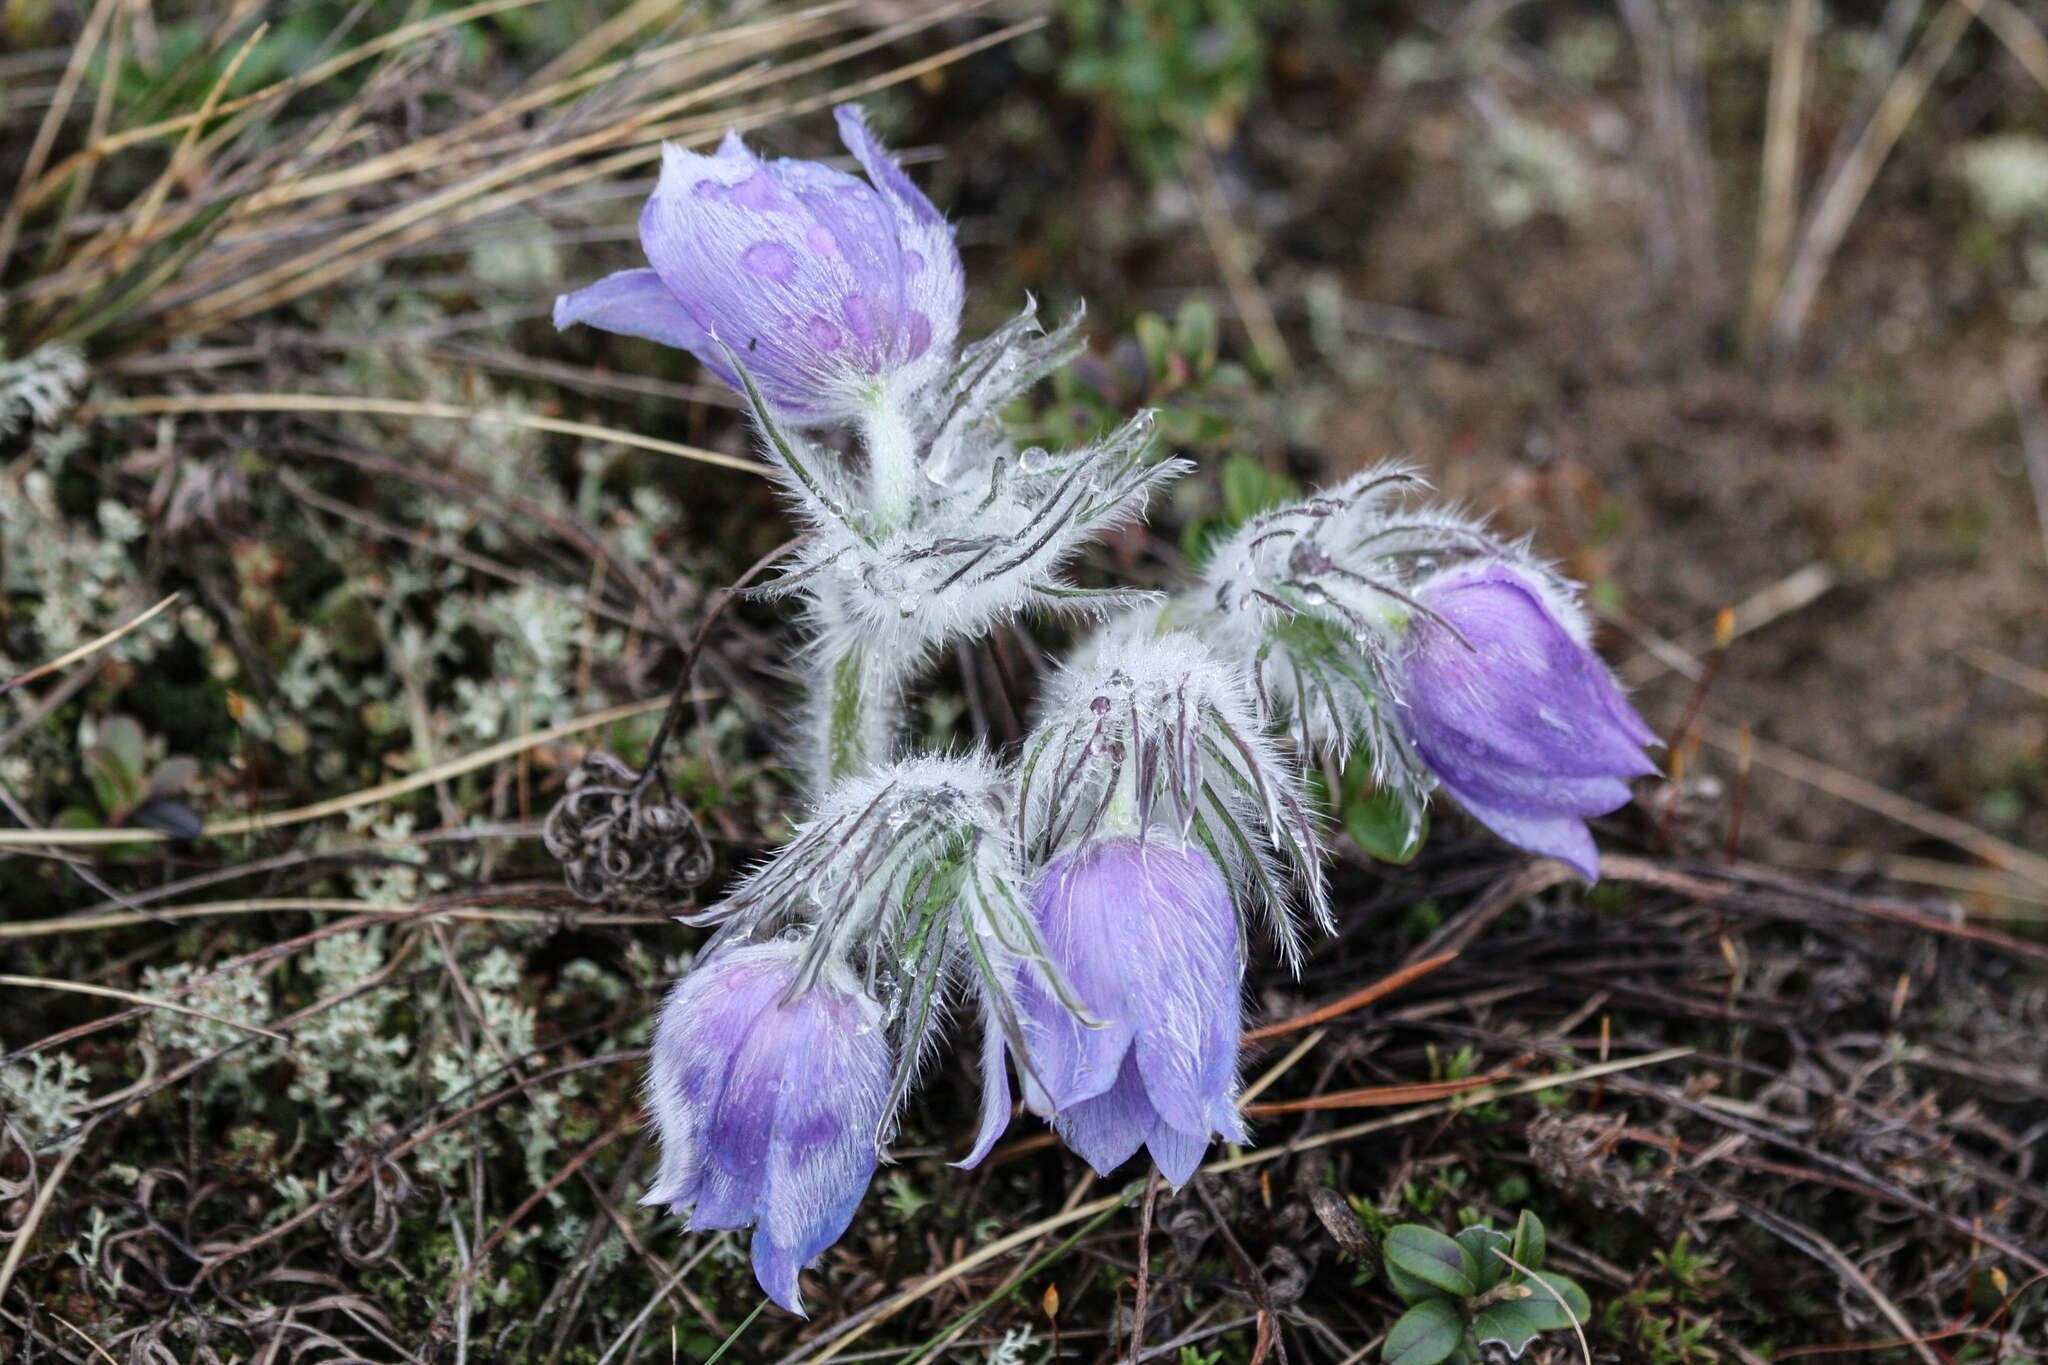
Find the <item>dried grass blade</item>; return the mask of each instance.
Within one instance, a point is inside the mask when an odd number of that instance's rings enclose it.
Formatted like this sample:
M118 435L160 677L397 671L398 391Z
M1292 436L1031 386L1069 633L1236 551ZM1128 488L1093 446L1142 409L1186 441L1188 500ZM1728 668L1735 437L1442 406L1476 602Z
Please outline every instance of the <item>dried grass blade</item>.
M116 1000L132 1005L178 1013L283 1042L291 1041L286 1035L270 1029L134 992L76 982L41 977L0 974L0 986L12 986L25 989L42 989Z
M178 600L180 593L173 592L145 611L124 624L10 680L0 683L0 696L14 689L59 671L109 646L140 627L167 609Z
M98 0L75 44L51 104L37 132L5 214L0 217L0 265L12 254L24 216L32 206L27 191L42 171L92 57L114 13L119 0Z
M81 418L217 412L324 412L472 422L513 427L617 443L714 466L752 473L767 472L760 462L609 427L519 413L489 411L436 402L329 395L244 392L121 399L81 409Z
M393 781L306 806L223 821L207 825L200 838L237 836L312 821L422 790L444 780L486 767L542 745L662 709L670 703L667 696L609 708L545 730L520 736ZM92 830L36 830L0 829L0 848L33 846L98 845L163 841L167 836L150 829ZM716 694L704 693L700 699L710 700Z

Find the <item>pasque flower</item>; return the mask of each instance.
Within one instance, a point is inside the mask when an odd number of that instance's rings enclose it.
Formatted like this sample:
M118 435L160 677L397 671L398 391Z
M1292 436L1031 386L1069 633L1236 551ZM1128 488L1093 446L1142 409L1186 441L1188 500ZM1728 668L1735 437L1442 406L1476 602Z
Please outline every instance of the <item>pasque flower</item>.
M1140 836L1106 836L1056 856L1044 869L1030 904L1047 957L1089 1017L1083 1018L1046 985L1035 968L1022 971L1013 997L1026 1052L1018 1067L1027 1106L1049 1117L1067 1144L1105 1176L1145 1145L1167 1180L1178 1186L1190 1178L1215 1133L1237 1142L1246 1138L1235 1106L1242 958L1237 916L1224 876L1202 850L1158 828ZM986 1033L984 1126L967 1165L979 1162L998 1138L1011 1108L999 1029Z
M1588 644L1582 615L1562 592L1532 571L1498 560L1479 560L1450 569L1418 585L1413 596L1426 611L1416 614L1395 668L1401 728L1416 754L1467 811L1503 838L1523 848L1565 860L1591 880L1598 875L1598 854L1583 820L1626 804L1630 795L1626 779L1656 770L1643 747L1657 741Z
M651 1053L646 1093L663 1152L656 1182L642 1202L689 1214L691 1229L755 1228L751 1257L759 1284L781 1307L801 1314L797 1274L843 1234L872 1177L894 1067L880 1008L843 965L828 962L814 984L793 1000L788 998L807 944L794 938L717 950L679 983L662 1008Z
M911 392L938 377L952 357L965 283L951 228L868 130L857 106L835 110L842 139L870 178L867 182L813 161L761 160L730 132L714 156L665 145L659 181L641 216L639 237L652 269L626 270L556 300L553 319L559 328L580 322L686 349L736 388L741 380L726 351L737 357L778 417L803 426L856 419L889 387Z

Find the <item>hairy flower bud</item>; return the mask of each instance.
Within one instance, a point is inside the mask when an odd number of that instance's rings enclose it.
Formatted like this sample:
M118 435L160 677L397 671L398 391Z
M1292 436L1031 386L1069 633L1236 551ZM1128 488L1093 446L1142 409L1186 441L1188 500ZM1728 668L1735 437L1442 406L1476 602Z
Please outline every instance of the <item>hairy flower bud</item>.
M802 1313L796 1275L844 1233L871 1179L894 1066L880 1007L842 966L828 966L809 990L789 1000L805 944L788 938L715 951L678 984L662 1008L650 1057L646 1094L662 1147L659 1177L642 1202L689 1214L692 1230L756 1227L751 1254L758 1282L772 1299L790 1312Z
M1199 848L1156 828L1142 837L1111 836L1060 855L1047 866L1031 900L1046 955L1090 1017L1083 1019L1032 972L1021 973L1014 1000L1025 1051L1020 1071L1027 1105L1050 1118L1067 1144L1104 1176L1145 1145L1168 1180L1177 1186L1191 1177L1214 1133L1241 1142L1245 1136L1235 1105L1242 957L1237 915L1224 876ZM984 1123L969 1165L986 1155L1008 1118L1009 1097L999 1044L986 1058Z
M557 327L579 322L689 350L735 389L743 386L726 350L738 358L778 416L803 426L858 418L885 384L911 392L937 379L952 357L965 283L951 228L867 129L859 108L848 104L835 111L842 138L872 184L813 161L759 159L732 133L711 157L666 145L659 181L640 218L641 242L652 268L620 272L555 301Z
M1598 854L1583 820L1624 805L1631 795L1625 779L1656 771L1642 747L1657 741L1588 644L1582 617L1538 576L1500 561L1482 560L1443 572L1414 590L1420 606L1397 664L1402 732L1417 755L1468 812L1511 844L1566 861L1590 879L1598 877Z

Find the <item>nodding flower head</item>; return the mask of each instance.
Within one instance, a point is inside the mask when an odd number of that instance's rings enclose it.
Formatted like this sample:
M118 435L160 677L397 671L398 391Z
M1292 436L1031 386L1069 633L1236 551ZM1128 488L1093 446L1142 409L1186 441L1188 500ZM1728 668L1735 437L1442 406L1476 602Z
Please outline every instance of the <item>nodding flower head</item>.
M910 392L934 381L951 361L965 281L951 228L867 129L860 109L847 104L835 111L842 139L870 178L867 182L813 161L759 159L730 132L714 156L666 145L658 185L641 213L640 240L652 268L620 272L555 301L556 326L580 322L686 349L735 388L742 387L735 356L779 417L802 426L854 420L887 388Z
M679 983L662 1008L650 1057L647 1095L662 1149L658 1180L642 1202L689 1214L691 1229L756 1228L751 1254L758 1282L776 1304L801 1314L797 1274L843 1234L873 1174L894 1066L880 1006L843 967L829 966L803 995L788 999L805 945L789 938L716 950Z
M1657 741L1588 644L1582 616L1555 585L1532 570L1495 560L1464 564L1417 585L1414 596L1424 610L1416 614L1397 664L1400 722L1408 744L1454 798L1482 823L1518 847L1563 859L1590 879L1598 877L1598 854L1583 820L1624 805L1631 795L1625 779L1656 771L1643 746Z
M1242 952L1236 911L1224 875L1199 848L1162 829L1101 839L1057 856L1044 870L1030 902L1039 938L1073 1000L1062 1000L1033 969L1022 971L1013 998L1023 1051L1019 1069L1028 1106L1049 1117L1067 1144L1105 1176L1145 1145L1168 1180L1177 1186L1189 1179L1215 1133L1237 1142L1246 1137L1235 1106ZM984 1061L985 1106L982 1132L966 1164L975 1164L991 1149L1010 1113L1001 1029L990 1027Z

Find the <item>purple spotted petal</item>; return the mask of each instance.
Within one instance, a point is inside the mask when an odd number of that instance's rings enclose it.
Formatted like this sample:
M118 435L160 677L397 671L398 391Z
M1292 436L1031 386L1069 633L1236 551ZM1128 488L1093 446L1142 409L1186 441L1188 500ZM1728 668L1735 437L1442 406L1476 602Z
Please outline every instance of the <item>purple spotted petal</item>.
M880 385L914 389L930 384L950 361L965 287L951 229L867 131L856 111L841 109L839 126L874 184L815 162L787 159L763 162L730 133L713 156L665 146L657 188L643 208L639 232L652 272L625 272L557 300L557 325L582 322L687 348L729 384L739 387L741 365L778 417L803 426L858 419Z
M951 353L956 340L964 296L964 273L951 227L867 129L861 109L844 104L834 110L842 140L895 211L903 259L904 303L898 339L898 358L905 363L938 361L931 366L934 373Z
M1626 779L1656 770L1642 747L1655 739L1596 655L1577 640L1548 604L1540 586L1520 569L1495 561L1459 567L1422 585L1415 594L1434 616L1418 615L1399 669L1401 726L1416 754L1469 813L1513 844L1566 860L1590 878L1597 876L1597 855L1582 820L1624 805L1630 797Z

